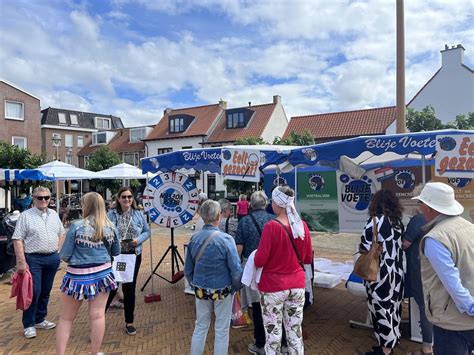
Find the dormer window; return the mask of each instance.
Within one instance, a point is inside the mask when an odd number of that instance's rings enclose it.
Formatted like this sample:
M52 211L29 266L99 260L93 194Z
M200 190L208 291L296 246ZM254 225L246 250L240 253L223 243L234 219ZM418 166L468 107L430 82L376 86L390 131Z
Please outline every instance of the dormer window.
M111 127L111 120L110 118L96 117L95 118L95 127L98 129L110 129Z
M96 132L92 133L92 145L95 145L108 144L116 134L116 132L110 131L104 131L102 132Z
M108 141L107 140L106 132L99 132L97 133L93 133L92 138L92 144L95 145L104 144Z
M78 125L78 121L77 116L76 114L70 114L70 117L71 125Z
M67 124L66 117L65 113L58 113L59 123L61 125L65 125Z
M131 143L138 142L145 138L147 132L146 127L139 127L137 128L131 128L130 131L130 141Z
M174 133L183 132L184 130L184 119L183 117L180 117L176 118L170 118L170 124L169 131L170 133Z
M227 113L227 127L228 129L235 128L242 128L246 126L244 112L236 112L232 113Z

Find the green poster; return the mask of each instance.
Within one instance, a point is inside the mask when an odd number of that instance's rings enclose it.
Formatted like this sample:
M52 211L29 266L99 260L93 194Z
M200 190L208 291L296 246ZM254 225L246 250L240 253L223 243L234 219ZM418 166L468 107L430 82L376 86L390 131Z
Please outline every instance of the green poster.
M307 222L310 229L319 231L336 232L339 230L338 219L338 201L337 196L336 171L325 171L323 172L299 172L297 175L297 207L300 212L303 219Z

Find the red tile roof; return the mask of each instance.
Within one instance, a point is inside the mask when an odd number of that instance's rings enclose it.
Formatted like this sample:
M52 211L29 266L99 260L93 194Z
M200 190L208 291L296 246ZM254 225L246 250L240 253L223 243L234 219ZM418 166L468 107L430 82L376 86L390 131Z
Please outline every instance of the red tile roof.
M364 135L384 134L389 125L396 120L396 113L395 106L386 107L353 111L338 112L305 116L292 117L283 137L284 139L288 137L292 130L300 134L306 129L312 134L316 141L345 138L350 137Z
M129 134L130 132L130 128L124 128L122 129L114 130L115 135L107 145L114 151L117 153L130 152L145 151L145 143L142 141L130 143L130 138ZM87 156L92 154L102 145L97 145L91 146L92 142L91 142L78 152L78 156Z
M196 136L204 136L208 134L211 127L218 117L222 114L223 110L219 104L210 105L171 110L170 112L165 113L161 120L160 120L151 133L147 136L145 140L152 140L189 137ZM184 132L174 133L169 133L169 116L179 115L182 114L193 116L194 118L191 124Z
M222 115L219 121L206 143L233 142L238 139L248 137L261 137L273 113L276 106L275 102L270 104L266 104L250 106L246 106L245 108L254 111L254 113L245 128L238 128L226 129L226 115Z

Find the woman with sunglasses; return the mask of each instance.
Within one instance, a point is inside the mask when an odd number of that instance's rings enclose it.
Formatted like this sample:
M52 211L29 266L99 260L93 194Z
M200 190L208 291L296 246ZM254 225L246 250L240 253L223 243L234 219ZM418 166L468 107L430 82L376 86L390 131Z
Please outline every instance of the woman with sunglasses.
M136 335L136 330L134 323L135 294L137 279L142 258L142 245L151 235L150 230L144 215L138 208L134 198L132 189L129 187L121 187L116 195L115 208L108 212L108 217L116 227L121 243L121 254L136 254L136 260L132 282L122 284L125 320L125 332L129 335ZM115 296L116 291L112 291L107 302L107 310Z

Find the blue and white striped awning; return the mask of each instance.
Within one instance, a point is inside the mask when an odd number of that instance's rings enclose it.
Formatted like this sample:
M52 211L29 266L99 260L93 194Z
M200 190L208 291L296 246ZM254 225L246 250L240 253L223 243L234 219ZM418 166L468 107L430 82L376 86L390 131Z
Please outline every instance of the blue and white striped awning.
M44 174L40 171L35 169L0 169L0 183L22 182L26 180L47 180L51 181L55 178Z

